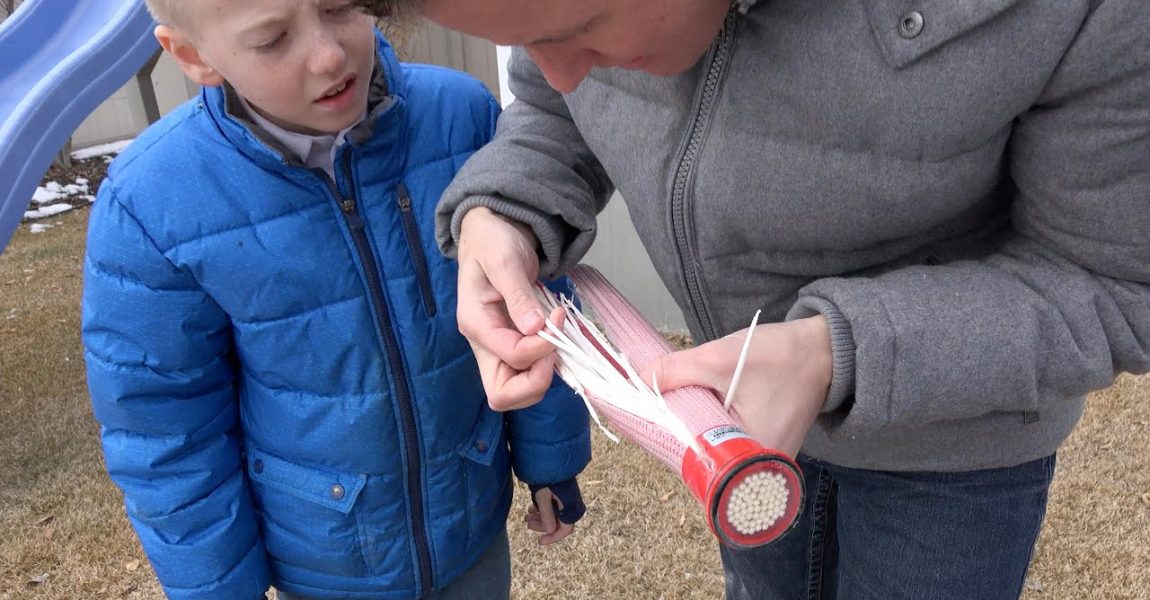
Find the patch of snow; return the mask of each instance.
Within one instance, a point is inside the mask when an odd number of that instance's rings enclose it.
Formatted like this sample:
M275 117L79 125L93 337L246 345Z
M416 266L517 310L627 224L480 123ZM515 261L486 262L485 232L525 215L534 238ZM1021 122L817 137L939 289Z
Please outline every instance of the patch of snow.
M67 197L67 194L62 193L59 191L53 191L48 187L40 187L38 186L33 194L32 202L42 205L48 203ZM59 187L57 183L57 188Z
M71 157L76 160L83 160L100 156L109 156L118 154L126 148L133 140L130 139L121 141L98 145L78 150L71 153Z
M50 229L54 225L35 223L30 225L30 233L35 234L42 233L48 229Z
M47 182L44 186L38 186L33 195L32 202L42 205L72 196L84 196L88 195L90 191L87 179L80 178L73 184L63 185L54 181Z
M45 218L69 211L73 209L72 205L62 203L45 206L35 210L24 212L24 218L32 220Z

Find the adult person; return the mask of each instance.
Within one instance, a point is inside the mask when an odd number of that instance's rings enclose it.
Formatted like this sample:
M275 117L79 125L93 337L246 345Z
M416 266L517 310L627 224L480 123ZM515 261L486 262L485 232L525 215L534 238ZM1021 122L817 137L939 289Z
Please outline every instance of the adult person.
M659 274L682 309L699 347L668 356L657 368L662 387L698 384L725 391L751 314L765 311L732 411L763 444L798 453L808 484L808 501L799 527L778 543L757 550L722 549L729 598L1014 598L1019 595L1045 510L1057 449L1082 414L1085 394L1110 385L1118 373L1150 370L1150 35L1150 4L1141 0L849 1L725 0L425 0L423 12L440 24L517 48L509 67L515 101L501 117L496 138L469 161L446 192L439 209L440 246L460 260L458 322L477 354L491 406L506 410L535 402L550 379L552 348L533 337L545 317L529 292L533 278L561 273L581 258L595 236L595 216L618 188Z

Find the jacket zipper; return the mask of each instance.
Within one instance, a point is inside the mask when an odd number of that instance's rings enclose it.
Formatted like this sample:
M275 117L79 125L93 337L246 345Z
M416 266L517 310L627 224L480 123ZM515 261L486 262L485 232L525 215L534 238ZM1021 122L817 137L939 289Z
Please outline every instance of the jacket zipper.
M333 178L322 169L310 169L321 176L328 186L344 215L366 274L372 306L376 316L390 369L394 374L398 406L403 428L403 439L407 457L407 484L409 489L411 518L420 577L420 584L425 591L433 589L431 560L428 540L426 535L422 491L421 461L413 403L407 379L406 368L392 324L388 316L387 302L383 289L378 266L371 249L365 229L365 223L359 212L353 186L350 194L344 195ZM345 178L348 182L352 182L351 153L345 153L342 165Z
M671 201L671 218L676 247L683 273L685 287L704 339L714 339L718 337L714 321L708 310L698 270L696 257L691 249L691 229L688 217L688 183L703 142L726 63L729 57L737 12L732 8L727 16L707 72L698 108L691 126L690 134L674 176Z
M437 307L431 284L429 269L418 226L415 216L412 210L412 202L406 186L401 181L397 187L397 201L403 220L405 235L414 266L427 317L434 317L437 313Z

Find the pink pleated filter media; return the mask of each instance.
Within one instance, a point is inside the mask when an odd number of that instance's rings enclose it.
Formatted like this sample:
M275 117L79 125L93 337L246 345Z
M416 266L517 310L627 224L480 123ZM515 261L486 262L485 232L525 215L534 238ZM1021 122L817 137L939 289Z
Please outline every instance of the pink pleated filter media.
M801 471L791 458L780 452L761 446L735 422L712 391L701 387L685 387L663 394L666 405L694 439L689 443L664 424L655 423L629 411L587 389L581 391L597 413L607 418L610 427L678 473L705 510L708 525L720 540L735 547L758 547L776 540L792 528L802 507L804 485ZM589 266L579 265L569 273L580 301L593 312L614 349L625 357L637 371L673 350L669 343L601 273ZM569 381L578 391L581 387L577 381ZM612 360L618 370L624 370Z

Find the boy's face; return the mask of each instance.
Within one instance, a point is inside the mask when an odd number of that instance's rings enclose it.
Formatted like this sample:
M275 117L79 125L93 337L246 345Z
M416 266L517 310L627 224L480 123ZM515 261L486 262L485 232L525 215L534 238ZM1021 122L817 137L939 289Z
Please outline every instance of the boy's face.
M565 93L573 91L592 68L626 68L664 76L677 74L691 67L701 58L721 28L732 0L424 0L424 15L442 25L504 45L523 45L554 89Z
M189 0L187 10L188 23L175 28L158 26L156 36L190 78L203 85L219 85L226 81L267 119L287 129L308 134L335 133L355 123L364 115L375 58L375 41L372 18L355 9L351 0Z

